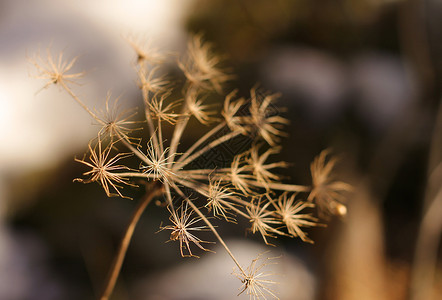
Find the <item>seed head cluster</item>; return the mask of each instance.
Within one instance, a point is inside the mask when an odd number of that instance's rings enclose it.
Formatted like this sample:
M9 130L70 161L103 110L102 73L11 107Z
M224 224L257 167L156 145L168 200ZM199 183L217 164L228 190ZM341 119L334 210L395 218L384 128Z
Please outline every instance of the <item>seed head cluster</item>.
M157 51L134 39L127 39L136 53L135 70L138 77L138 86L143 102L145 136L147 140L136 138L134 133L139 123L132 111L119 111L120 97L113 101L110 94L106 97L103 110L90 109L73 91L71 85L84 76L84 72L72 72L76 59L65 61L62 53L55 59L48 47L46 60L37 55L32 61L38 72L37 77L46 80L44 88L54 84L64 90L86 110L100 127L97 137L89 143L89 150L83 159L75 159L89 169L83 174L86 178L77 180L84 183L96 182L100 184L107 195L128 198L122 187L135 187L134 181L144 180L162 185L163 197L170 215L169 224L161 227L160 231L170 232L169 241L178 241L180 254L184 257L197 257L196 251L210 251L209 246L214 241L204 241L199 235L204 231L210 231L231 257L236 267L235 275L242 281L241 293L246 293L251 299L278 298L271 287L275 282L260 271L262 266L257 265L260 256L247 268L243 268L215 228L214 223L227 222L236 223L240 217L250 224L249 232L260 235L266 244L271 244L270 239L279 236L298 237L303 241L313 243L304 229L321 224L308 210L316 206L325 214L345 214L344 193L350 190L350 186L344 182L331 180L331 176L336 160L329 157L329 151L322 152L311 165L312 186L296 185L282 182L278 169L287 167L288 163L277 160L280 138L286 135L283 128L289 121L282 117L275 103L280 95L265 92L256 87L252 88L248 96L239 97L236 90L223 95L223 84L232 77L222 66L222 59L213 52L213 46L204 41L201 35L190 37L187 54L176 63L185 80L179 93L174 80L162 75L167 69L163 63L168 60ZM209 157L214 154L221 154L223 161L216 165ZM221 96L225 99L218 107L210 100ZM201 128L208 128L202 135L196 138L194 132L201 132ZM194 141L186 148L189 132ZM136 158L138 164L129 166Z

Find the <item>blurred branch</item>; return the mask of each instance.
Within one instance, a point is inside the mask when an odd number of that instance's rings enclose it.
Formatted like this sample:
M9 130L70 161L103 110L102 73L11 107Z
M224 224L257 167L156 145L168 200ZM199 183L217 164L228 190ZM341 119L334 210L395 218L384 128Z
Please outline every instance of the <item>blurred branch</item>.
M431 293L433 288L434 278L437 262L438 249L442 232L442 162L441 158L442 148L442 103L440 104L438 115L434 131L430 153L429 168L430 174L425 192L424 211L417 239L414 262L411 281L411 300L422 300L431 299Z
M409 59L418 75L418 80L420 80L421 90L429 92L433 90L434 80L435 75L432 66L432 62L430 52L429 38L426 26L426 15L427 5L426 0L410 0L404 2L400 7L398 23L398 31L402 53Z

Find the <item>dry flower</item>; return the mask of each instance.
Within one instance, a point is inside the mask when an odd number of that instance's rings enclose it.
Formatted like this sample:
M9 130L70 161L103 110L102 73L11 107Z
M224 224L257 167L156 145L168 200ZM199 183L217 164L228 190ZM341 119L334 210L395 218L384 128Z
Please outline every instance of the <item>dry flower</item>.
M284 235L283 232L271 226L277 225L279 226L283 223L274 216L273 212L267 208L271 205L271 201L264 203L263 199L270 196L266 195L264 196L260 196L256 202L252 202L251 206L247 207L247 211L249 215L251 226L250 230L253 234L259 232L263 239L266 244L271 245L267 240L267 237L275 237L275 235Z
M281 162L267 163L266 165L266 161L270 155L274 154L279 153L281 147L276 147L270 148L265 152L261 155L259 155L259 150L261 146L254 144L250 150L250 154L249 163L253 169L253 173L255 176L257 181L263 184L266 189L270 189L269 188L268 184L274 181L280 181L281 177L269 171L275 168L280 168L287 167L288 164L285 162L279 161Z
M230 203L229 198L235 194L229 190L229 188L221 185L222 180L216 180L210 179L209 182L207 202L208 203L204 206L208 208L209 212L212 212L215 217L223 217L226 221L235 222L235 219L231 216L232 214L229 208L230 206L231 208L233 204Z
M150 92L155 94L161 92L166 92L170 83L168 79L164 76L155 76L155 73L158 71L159 67L155 67L148 71L146 69L142 68L138 70L138 79L139 77L138 84L140 89L146 93Z
M173 102L164 107L164 103L170 94L166 93L164 94L156 94L153 96L148 104L150 109L150 113L153 119L163 120L167 122L172 125L176 124L176 120L180 115L174 112L174 108L178 106L179 102Z
M242 283L241 290L238 296L246 292L246 295L248 295L250 300L267 299L268 296L275 299L279 299L275 292L271 286L278 283L270 278L276 274L272 273L267 273L262 271L265 267L276 263L268 261L275 259L279 257L267 258L260 264L257 263L264 258L261 256L265 253L259 254L257 258L253 259L251 264L247 268L244 272L232 272Z
M204 225L198 226L194 226L196 223L201 222L201 218L192 218L193 211L189 211L188 208L187 202L177 209L173 214L168 206L168 211L172 213L169 219L173 225L168 225L160 229L163 230L171 230L170 237L170 241L179 241L180 245L180 252L182 257L199 257L192 253L190 245L192 243L202 250L207 251L211 251L200 245L203 243L208 243L195 236L192 232L199 231L209 231L208 227ZM187 251L187 254L184 254L184 251Z
M288 120L276 114L270 110L270 106L275 99L280 95L274 94L262 96L257 92L256 87L250 90L251 98L250 110L252 127L250 127L252 132L257 131L260 136L271 146L275 146L279 140L279 136L283 136L286 134L281 130L282 126L288 124Z
M151 64L159 64L165 62L165 57L156 49L152 48L152 41L146 38L131 36L125 38L135 52L137 56L136 63L141 66L143 66L148 63Z
M90 162L89 162L84 159L74 159L77 161L93 169L83 174L91 177L88 179L74 179L77 181L85 183L96 182L100 183L109 197L116 195L110 192L110 187L112 187L118 195L123 198L129 198L122 195L119 190L120 186L116 184L124 184L134 186L134 185L128 182L128 178L124 177L124 174L116 172L121 170L130 171L131 169L124 165L115 165L120 160L133 154L129 153L119 153L112 157L110 157L110 153L114 144L113 142L103 149L100 137L98 135L98 141L96 146L93 149L90 142L88 146L90 154L89 158Z
M78 72L76 73L70 72L78 58L76 57L69 61L66 61L63 57L64 53L62 52L59 53L58 58L54 58L51 52L51 45L46 49L47 55L46 61L39 54L34 58L30 58L31 63L35 66L38 72L38 76L34 76L39 79L43 79L47 80L46 84L41 88L44 89L48 88L52 84L58 85L62 87L67 86L67 84L77 84L76 80L84 76L84 72Z
M216 112L214 111L208 111L208 108L210 108L210 105L203 104L204 100L198 94L197 90L193 89L190 89L185 98L187 107L189 110L190 114L191 114L201 123L205 125L207 125L211 122L217 120L211 116L216 114Z
M121 138L130 139L129 134L136 129L133 128L133 125L137 122L132 119L136 115L136 111L132 110L121 110L119 103L120 97L118 97L112 102L114 103L110 105L111 93L108 93L105 103L105 110L99 114L99 123L102 127L99 134L104 134L112 138Z
M345 197L344 193L352 190L352 186L344 182L333 180L332 171L337 161L337 157L333 157L327 160L328 155L330 154L330 150L326 149L321 152L314 160L311 164L312 183L313 183L312 189L307 200L315 203L320 211L323 215L346 215L346 206L341 202L345 201Z
M202 35L195 35L190 40L188 44L188 60L184 63L179 63L179 66L183 71L190 84L199 88L209 90L214 89L219 93L221 90L221 84L231 78L231 76L225 74L218 66L220 62L220 57L212 53L212 46L208 43L204 43L203 40Z
M274 284L260 271L267 263L258 265L259 255L246 270L242 267L213 224L221 218L234 223L238 217L248 220L251 225L250 232L261 234L265 243L269 244L267 238L280 235L298 237L307 242L312 242L302 229L317 225L316 219L302 211L316 203L321 207L331 207L342 200L341 192L349 190L348 184L330 179L335 160L325 161L327 152L323 152L312 164L313 187L283 183L281 177L276 172L277 168L287 167L287 162L267 162L270 156L279 153L278 141L284 134L282 128L288 121L273 107L277 94L259 94L256 88L251 89L249 99L239 98L235 100L237 92L233 91L225 97L221 118L215 118L215 114L203 100L212 94L221 92L222 84L232 77L220 69L221 58L213 54L211 45L204 43L201 36L194 36L189 41L187 59L178 63L187 80L182 90L181 101L174 98L176 94L166 77L155 77L161 58L132 40L129 41L137 54L137 73L144 106L147 143L141 139L135 144L132 135L133 114L118 111L118 99L110 106L110 94L106 99L103 116L99 116L86 106L67 85L84 74L69 72L77 59L65 63L61 53L56 64L48 51L48 62L46 68L34 63L43 78L49 80L44 87L57 83L102 126L95 146L89 145L89 159L75 159L92 169L85 174L89 179L77 179L83 183L98 182L108 196L126 197L119 191L125 185L135 186L132 182L144 180L153 186L136 210L126 232L124 244L119 253L119 258L124 257L133 229L145 208L154 196L163 196L167 205L171 223L160 230L171 230L170 241L179 241L181 256L196 257L191 249L192 244L201 250L210 251L202 245L210 241L202 241L195 233L209 230L225 249L238 269L236 275L243 283L241 294L245 292L253 299L277 296L268 285ZM187 125L194 117L202 126L212 126L186 149L181 142L184 135L194 138ZM102 300L108 299L122 263L115 265ZM138 160L138 170L117 162L130 155ZM231 155L219 163L212 158L222 148ZM295 194L288 193L310 193L306 202L295 202ZM121 152L111 157L111 151L118 151L119 147L124 147L130 154ZM234 149L229 145L241 139L242 148ZM109 137L107 146L103 148L103 133ZM165 125L172 126L172 133L162 130ZM206 209L202 209L198 202L203 200ZM258 138L262 138L267 143L257 143ZM286 226L288 234L282 230Z
M300 212L309 207L313 207L315 206L311 203L300 201L295 201L297 194L292 194L289 198L288 193L283 193L278 199L276 206L276 213L279 215L286 226L289 234L294 237L299 237L305 242L314 243L300 227L307 227L318 226L318 219L314 217L310 214L301 214Z

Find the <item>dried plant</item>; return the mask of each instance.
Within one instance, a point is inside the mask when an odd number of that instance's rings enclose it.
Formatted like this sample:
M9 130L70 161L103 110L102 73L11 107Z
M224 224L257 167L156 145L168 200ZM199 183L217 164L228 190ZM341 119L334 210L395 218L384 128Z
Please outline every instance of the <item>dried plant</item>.
M234 270L233 274L242 282L241 290L238 296L246 292L250 299L267 299L266 296L269 296L276 299L278 299L276 292L272 288L273 284L274 285L278 283L270 278L276 274L264 272L264 268L272 264L276 264L276 262L270 261L276 259L279 257L265 258L261 257L266 253L260 253L256 258L252 260L251 264L246 268L245 272L239 272L239 273ZM258 262L262 262L259 265Z
M129 198L123 194L123 186L134 186L134 181L142 179L149 183L147 193L136 210L124 237L101 299L108 299L115 283L134 228L146 206L155 197L163 197L170 215L171 224L161 227L159 231L170 231L170 241L179 241L180 256L196 257L195 250L209 251L207 242L197 236L202 231L211 231L230 256L237 268L235 275L243 282L242 291L254 299L265 298L265 294L273 298L278 298L270 287L274 282L266 279L260 271L263 265L257 267L258 256L247 269L241 266L212 223L221 219L235 223L238 217L249 221L251 233L259 233L266 244L270 244L268 239L280 235L298 237L307 242L312 242L303 228L319 225L318 219L303 211L317 204L331 211L342 198L341 192L350 190L346 183L329 181L335 159L325 162L326 152L321 153L312 164L313 187L283 183L276 169L287 167L287 163L268 159L279 152L278 142L284 134L283 127L289 121L280 116L275 104L278 94L264 93L257 88L251 88L249 99L237 97L236 91L227 94L220 115L216 116L216 109L204 101L213 93L222 93L222 83L233 77L220 67L221 58L213 53L212 47L204 42L201 35L192 36L188 45L188 55L177 63L187 80L182 90L182 100L174 99L170 82L166 77L155 76L162 67L163 57L156 52L151 52L133 39L128 39L136 54L136 72L138 76L138 85L143 98L146 130L150 140L144 141L131 136L136 123L132 112L118 110L118 99L111 105L110 94L106 97L105 108L100 114L89 109L70 87L83 73L70 72L76 60L65 62L61 53L56 62L48 49L46 61L38 55L32 61L39 73L38 77L48 80L44 86L56 85L65 91L86 110L101 127L96 138L89 143L89 155L76 160L91 169L83 174L88 178L76 180L84 183L97 182L103 187L107 195ZM212 126L187 149L182 149L180 142L192 117L203 126ZM218 164L207 166L203 162L211 153L230 154L230 161L222 161ZM129 166L123 162L130 154L139 161L138 166ZM174 132L170 137L163 137L167 125ZM302 197L308 201L296 200Z
M343 203L345 199L344 193L351 191L352 189L351 185L341 181L334 181L332 175L332 171L337 161L336 157L327 160L330 150L327 149L322 151L319 156L315 158L311 165L312 183L312 189L307 200L311 202L315 202L320 211L321 215L345 215L347 211L346 207Z

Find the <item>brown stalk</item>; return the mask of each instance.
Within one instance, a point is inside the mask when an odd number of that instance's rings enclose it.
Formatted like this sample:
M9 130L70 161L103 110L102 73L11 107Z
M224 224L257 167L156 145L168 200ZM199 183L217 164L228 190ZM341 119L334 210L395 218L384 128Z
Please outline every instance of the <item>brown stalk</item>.
M111 295L114 288L122 266L125 256L136 226L142 214L149 203L157 196L161 195L163 192L163 185L158 182L154 182L150 185L151 189L142 200L139 204L135 210L127 227L116 256L115 257L111 267L106 281L104 290L99 300L108 300Z

